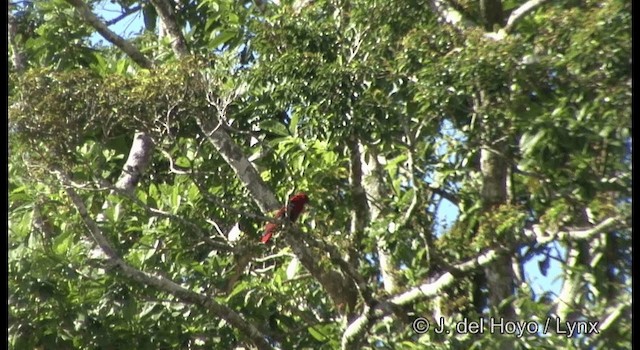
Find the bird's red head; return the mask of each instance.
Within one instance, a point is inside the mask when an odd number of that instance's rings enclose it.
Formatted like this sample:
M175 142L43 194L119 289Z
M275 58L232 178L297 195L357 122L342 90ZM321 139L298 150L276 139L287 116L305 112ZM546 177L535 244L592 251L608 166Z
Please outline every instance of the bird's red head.
M309 199L307 195L305 193L301 192L298 193L292 197L291 196L290 202L304 204L308 203Z

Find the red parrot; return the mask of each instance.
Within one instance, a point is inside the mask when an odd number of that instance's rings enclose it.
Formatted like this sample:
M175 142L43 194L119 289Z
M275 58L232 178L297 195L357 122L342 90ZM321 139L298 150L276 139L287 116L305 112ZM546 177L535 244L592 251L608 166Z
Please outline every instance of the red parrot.
M308 197L305 193L301 192L290 198L288 206L280 208L275 216L278 220L284 217L294 223L300 215L304 209L305 204L309 201ZM265 227L265 231L261 239L261 242L266 244L271 238L274 233L278 227L278 223L268 222Z

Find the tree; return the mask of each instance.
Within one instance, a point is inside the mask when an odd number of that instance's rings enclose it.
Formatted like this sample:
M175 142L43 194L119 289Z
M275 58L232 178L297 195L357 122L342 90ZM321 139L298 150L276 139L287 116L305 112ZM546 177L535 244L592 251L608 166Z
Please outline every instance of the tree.
M100 2L52 0L11 3L9 10L9 175L9 265L10 343L13 348L242 348L463 348L630 348L631 326L630 1L412 1L181 1L117 2L123 13L111 21L100 17ZM309 207L296 223L282 222L282 231L267 245L259 243L263 227L298 190L309 194ZM561 267L563 284L559 294L535 290L523 267L535 261L544 275L553 261ZM455 332L455 326L483 319L525 325L519 337L493 329L477 334ZM109 26L132 15L143 15L145 27L139 34L124 39ZM456 206L460 215L445 229L439 221L444 201ZM99 33L108 44L90 44L89 35ZM441 320L452 332L439 334L433 329ZM433 325L428 332L415 331L425 319Z

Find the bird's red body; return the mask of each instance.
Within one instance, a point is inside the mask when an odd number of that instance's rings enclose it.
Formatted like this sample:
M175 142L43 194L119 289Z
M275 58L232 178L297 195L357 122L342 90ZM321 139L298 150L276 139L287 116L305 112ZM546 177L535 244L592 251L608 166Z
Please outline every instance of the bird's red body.
M275 216L278 219L285 217L292 222L295 222L300 215L304 209L305 204L309 202L308 196L304 193L301 192L291 197L289 201L288 206L280 208ZM271 238L275 232L279 225L276 223L270 222L265 225L265 231L261 239L261 243L267 243Z

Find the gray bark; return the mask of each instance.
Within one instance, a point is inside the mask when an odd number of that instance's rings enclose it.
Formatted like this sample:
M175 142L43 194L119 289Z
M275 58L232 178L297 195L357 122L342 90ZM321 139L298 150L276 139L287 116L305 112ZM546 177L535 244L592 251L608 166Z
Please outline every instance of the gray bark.
M351 250L349 253L349 261L356 263L359 259L361 253L362 241L364 238L364 232L370 220L369 213L369 206L367 200L367 194L362 184L363 176L363 171L362 156L360 150L359 142L354 138L349 142L350 168L350 186L353 203L351 211L351 227L350 231L351 237Z
M11 12L11 7L9 7L8 18L8 39L11 50L12 55L11 56L12 63L14 67L17 72L22 72L26 69L27 63L26 58L23 51L21 43L18 42L17 37L17 23L15 18Z
M162 24L162 34L168 36L171 42L171 46L177 57L185 57L189 55L188 47L180 26L176 20L173 6L170 0L151 0L151 3L154 7Z
M474 105L479 120L481 133L480 168L482 179L481 195L484 212L490 212L499 206L507 203L508 196L507 192L508 164L506 160L508 143L506 142L509 138L502 134L500 127L496 124L500 122L498 118L492 118L484 113L490 113L490 96L481 90ZM514 307L508 303L500 307L501 303L513 295L516 274L513 268L511 257L506 256L498 258L491 267L486 268L484 272L488 291L488 299L490 307L496 308L499 317L514 320L516 315Z
M384 188L381 172L381 166L373 149L366 150L362 146L360 151L361 155L362 172L364 179L363 186L367 194L370 218L371 222L374 222L380 218L381 214L381 204L388 194ZM387 293L392 294L398 289L398 278L396 273L398 268L389 249L386 234L379 234L376 240L376 249L380 265L380 272L382 277L384 289Z

